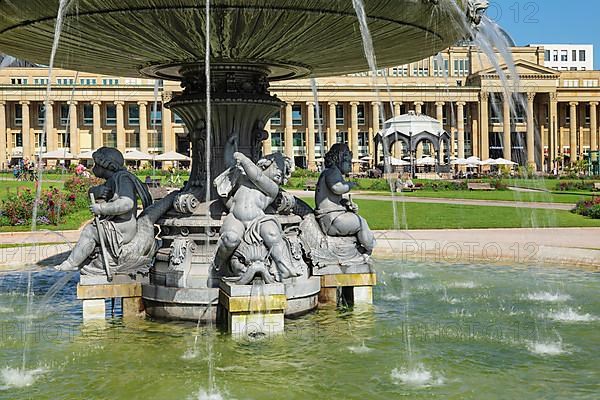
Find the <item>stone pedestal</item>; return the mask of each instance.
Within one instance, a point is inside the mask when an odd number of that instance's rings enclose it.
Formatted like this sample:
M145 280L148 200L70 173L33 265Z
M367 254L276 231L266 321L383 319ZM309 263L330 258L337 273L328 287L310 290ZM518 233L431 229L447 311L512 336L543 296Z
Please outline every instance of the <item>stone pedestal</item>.
M284 328L284 315L287 304L284 284L261 284L257 291L258 285L234 285L223 281L220 286L219 301L219 320L229 333L235 336L244 337L259 335L270 335L283 332Z
M308 278L294 278L290 279L285 282L285 291L287 299L287 306L285 310L285 317L292 318L301 316L310 312L318 307L318 298L321 287L319 277L312 277Z
M82 276L81 282L77 287L77 298L83 301L83 320L104 319L106 311L105 306L105 300L110 299L121 298L122 302L123 318L141 318L145 317L144 307L141 299L142 293L142 283L129 278L129 283L119 283L127 280L127 277L123 277L116 275L113 281L118 283L100 282L106 278L98 277L88 277ZM97 281L97 284L90 284L90 281Z
M376 274L372 272L368 273L344 274L321 275L321 290L319 294L319 303L323 304L346 305L373 304L373 288L376 284Z

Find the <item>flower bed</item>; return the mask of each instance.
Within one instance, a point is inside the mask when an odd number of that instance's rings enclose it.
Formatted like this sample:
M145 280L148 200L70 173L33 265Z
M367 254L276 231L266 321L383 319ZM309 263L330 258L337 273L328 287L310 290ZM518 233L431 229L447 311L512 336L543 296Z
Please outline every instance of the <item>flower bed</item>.
M576 203L576 205L572 212L581 215L595 219L600 219L600 197L595 197L590 200L582 200Z
M63 190L56 188L50 188L42 191L40 198L37 202L38 209L37 216L37 223L41 225L57 225L64 221L65 217L73 213L88 207L89 203L87 196L88 189L92 186L100 184L102 180L95 178L87 178L76 176L65 181ZM24 188L14 193L9 193L7 198L3 200L0 206L0 226L17 226L30 224L33 217L33 210L36 199L36 191L29 188Z

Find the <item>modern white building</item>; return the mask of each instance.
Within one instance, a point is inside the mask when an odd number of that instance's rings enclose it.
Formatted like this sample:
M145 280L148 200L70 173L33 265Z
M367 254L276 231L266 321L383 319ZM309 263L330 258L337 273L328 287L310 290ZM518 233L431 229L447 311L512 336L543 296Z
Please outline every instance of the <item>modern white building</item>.
M530 47L543 47L545 51L545 66L560 71L580 71L593 70L594 56L594 49L593 45L575 44L531 44Z

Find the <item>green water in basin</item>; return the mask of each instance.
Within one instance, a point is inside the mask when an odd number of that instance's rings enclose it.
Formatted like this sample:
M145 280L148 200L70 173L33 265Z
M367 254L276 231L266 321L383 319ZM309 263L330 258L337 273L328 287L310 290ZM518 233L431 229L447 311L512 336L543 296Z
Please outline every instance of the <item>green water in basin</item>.
M396 398L493 399L518 399L541 398L595 399L600 391L600 281L598 273L546 267L525 268L377 262L379 283L373 306L342 310L327 308L302 318L286 321L286 334L268 338L233 338L213 328L174 323L112 319L105 323L82 324L80 302L75 299L75 284L73 280L51 300L50 307L34 316L29 325L25 317L27 277L25 273L0 274L0 399L392 399ZM61 275L46 270L33 273L34 298L38 300ZM28 344L25 373L21 370L25 337ZM214 392L208 395L210 370L214 377Z

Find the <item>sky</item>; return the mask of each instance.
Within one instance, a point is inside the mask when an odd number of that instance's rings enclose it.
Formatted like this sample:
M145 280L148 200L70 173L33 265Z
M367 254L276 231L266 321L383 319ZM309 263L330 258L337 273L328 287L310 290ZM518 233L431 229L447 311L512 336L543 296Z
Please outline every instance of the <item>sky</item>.
M600 70L600 0L490 0L490 7L486 14L508 32L517 45L527 45L532 43L541 44L594 44L594 69Z

